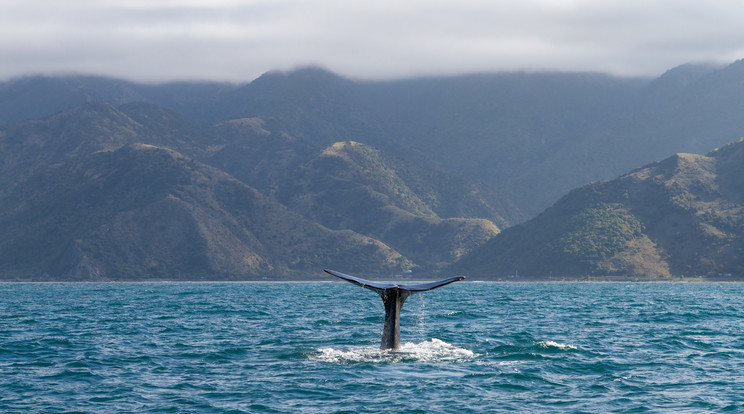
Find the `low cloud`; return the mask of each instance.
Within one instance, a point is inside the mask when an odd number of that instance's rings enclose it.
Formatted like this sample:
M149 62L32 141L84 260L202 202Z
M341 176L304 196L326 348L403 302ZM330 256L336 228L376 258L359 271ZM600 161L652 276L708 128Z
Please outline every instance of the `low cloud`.
M377 79L431 75L520 70L539 71L597 71L626 76L657 75L678 64L701 61L726 63L744 57L744 37L739 16L744 15L744 4L738 0L706 1L654 0L527 0L523 1L427 0L357 2L334 0L264 0L246 1L216 0L129 0L118 5L106 0L0 0L0 78L36 73L90 73L146 81L194 79L248 81L267 71L315 64L354 78Z

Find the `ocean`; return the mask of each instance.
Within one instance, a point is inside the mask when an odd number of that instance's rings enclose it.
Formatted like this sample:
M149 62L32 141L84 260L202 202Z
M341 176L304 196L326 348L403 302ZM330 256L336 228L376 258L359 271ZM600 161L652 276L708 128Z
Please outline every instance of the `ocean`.
M460 282L408 298L401 315L402 348L395 352L378 350L385 311L379 296L360 287L340 281L299 283L0 283L0 413L321 413L644 412L744 412L744 283L490 283Z

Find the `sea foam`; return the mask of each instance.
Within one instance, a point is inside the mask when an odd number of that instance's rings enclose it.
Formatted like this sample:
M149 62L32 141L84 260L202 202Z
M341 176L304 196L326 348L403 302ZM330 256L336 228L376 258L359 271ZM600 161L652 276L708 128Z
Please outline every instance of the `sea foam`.
M458 347L436 338L418 343L406 342L397 350L382 350L376 347L367 346L351 347L341 349L329 347L320 348L311 358L324 362L335 363L373 363L380 362L384 363L397 362L455 362L473 359L477 355L468 349Z

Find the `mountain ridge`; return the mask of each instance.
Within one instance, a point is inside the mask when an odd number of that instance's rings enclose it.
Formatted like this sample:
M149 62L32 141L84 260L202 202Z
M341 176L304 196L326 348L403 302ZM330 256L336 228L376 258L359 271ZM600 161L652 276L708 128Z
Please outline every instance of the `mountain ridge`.
M229 176L168 149L142 144L133 144L111 151L97 152L77 159L72 166L53 167L41 175L31 177L25 188L3 200L4 210L0 220L9 237L0 244L0 261L4 277L63 280L137 280L154 278L219 279L251 279L261 275L292 276L334 262L339 267L349 260L372 273L386 268L389 273L411 265L403 257L378 241L347 231L333 231L308 221ZM48 258L39 263L39 255ZM58 174L61 167L67 173ZM308 245L311 240L319 244Z
M572 191L536 218L506 230L451 268L478 274L485 278L513 278L517 273L523 278L585 278L611 276L630 276L647 279L667 279L685 277L718 277L722 275L742 277L744 272L744 184L740 173L744 167L744 140L739 140L705 155L678 153L666 159L635 170L612 181L591 184Z
M657 78L620 78L594 73L499 73L382 81L353 81L315 67L286 72L270 72L247 84L193 83L147 85L96 77L46 78L25 78L0 84L1 124L24 119L21 108L34 109L24 118L40 116L40 110L47 107L47 115L70 106L70 102L106 101L118 105L141 101L169 108L192 119L208 123L244 118L260 118L271 131L281 132L324 146L347 140L359 141L383 151L488 184L517 208L510 215L516 223L536 215L572 188L592 181L610 179L630 169L679 152L702 153L738 138L743 127L737 115L744 109L739 99L741 73L739 60L727 66L682 65ZM42 105L32 105L46 87L56 97Z
M310 161L322 155L322 148L309 144L295 158L277 167L271 162L278 155L272 146L255 154L257 159L267 160L268 186L261 191L213 166L215 154L245 142L252 149L256 139L294 143L303 141L263 129L261 119L241 120L231 127L194 123L178 114L147 103L129 103L117 108L108 103L87 103L58 113L46 119L24 121L0 129L1 164L4 183L0 198L4 213L0 215L7 237L0 245L0 272L2 279L67 280L130 280L167 278L170 270L173 278L246 279L269 276L281 278L300 277L329 265L358 268L369 274L389 275L420 266L431 268L453 260L499 230L491 221L478 219L446 220L428 217L428 207L420 203L424 220L417 219L420 212L408 213L422 231L442 225L461 242L448 244L436 253L407 248L411 241L404 241L392 249L383 235L366 235L346 226L328 227L314 220L310 210L292 209L278 201L270 188L281 184L285 171L301 172L294 178L303 179ZM372 178L361 186L350 181L353 188L379 185L383 177L395 175L373 156L365 171ZM387 210L394 188L382 184L380 210ZM404 256L396 249L412 251L415 261ZM376 154L376 150L365 146L365 154ZM410 195L403 180L397 184ZM293 195L292 188L280 190ZM236 124L239 132L229 132ZM390 227L384 220L379 227Z

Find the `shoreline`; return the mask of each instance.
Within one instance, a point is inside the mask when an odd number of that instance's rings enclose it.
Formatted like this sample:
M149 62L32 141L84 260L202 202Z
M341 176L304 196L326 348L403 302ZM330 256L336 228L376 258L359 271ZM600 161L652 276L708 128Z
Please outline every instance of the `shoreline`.
M536 277L504 278L481 278L468 276L463 282L468 283L719 283L724 282L739 283L744 282L744 278L736 277L683 277L661 278L650 278L619 276L595 276L570 278L566 277L561 278L555 277L542 278ZM335 283L336 280L324 276L291 277L285 278L277 277L230 279L129 279L85 280L55 280L23 279L0 279L0 284L53 284L57 283L82 284L105 283L103 284L150 283L155 284L164 283L309 283L320 282ZM404 278L374 277L375 280L404 284L435 280L429 277L415 278Z

